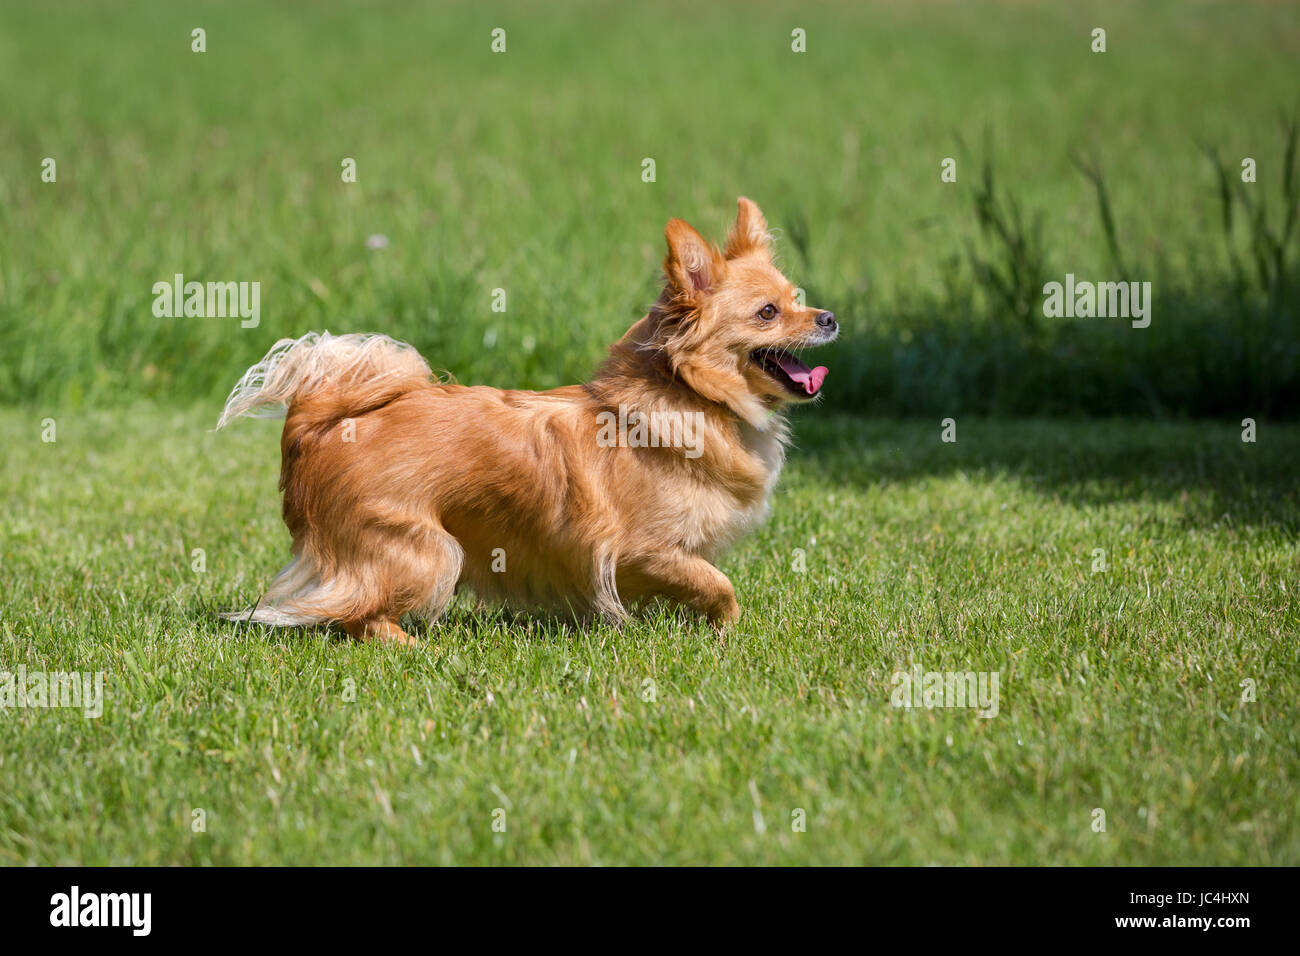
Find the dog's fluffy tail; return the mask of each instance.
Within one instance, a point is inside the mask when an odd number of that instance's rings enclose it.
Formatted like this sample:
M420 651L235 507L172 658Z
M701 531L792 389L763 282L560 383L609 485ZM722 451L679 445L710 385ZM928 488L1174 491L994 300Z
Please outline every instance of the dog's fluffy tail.
M351 594L355 592L355 582L337 579L325 580L309 557L295 556L276 576L268 590L253 608L219 613L220 617L231 621L259 623L275 627L305 626L343 618Z
M413 347L381 334L349 334L334 336L326 331L278 341L260 362L249 368L231 392L217 425L218 430L237 417L280 417L294 400L325 389L340 397L345 405L351 394L359 405L370 405L378 393L394 394L430 381L432 374L428 365Z
M287 411L286 436L314 428L321 423L364 413L415 389L431 385L432 371L413 347L379 334L332 335L323 331L277 342L262 360L248 370L232 390L216 427L220 429L237 417L278 417ZM361 580L323 562L310 545L295 541L295 558L279 573L255 609L223 613L224 618L281 626L305 625L330 620L350 620L362 616L367 609L359 604L357 596L374 592L374 582ZM291 480L292 472L287 461L281 483Z

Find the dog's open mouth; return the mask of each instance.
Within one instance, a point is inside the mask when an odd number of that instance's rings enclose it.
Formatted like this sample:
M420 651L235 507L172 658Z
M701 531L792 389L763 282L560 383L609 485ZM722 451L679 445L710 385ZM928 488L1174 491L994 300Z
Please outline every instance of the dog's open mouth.
M794 394L812 396L817 394L829 370L823 366L810 368L790 352L777 348L758 349L751 354L752 359L756 362L773 378Z

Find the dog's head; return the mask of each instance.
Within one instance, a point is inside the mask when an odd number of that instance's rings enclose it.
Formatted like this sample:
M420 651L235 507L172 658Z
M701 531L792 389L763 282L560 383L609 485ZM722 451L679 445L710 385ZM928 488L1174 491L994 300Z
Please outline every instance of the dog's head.
M764 427L769 412L787 403L812 401L819 393L828 369L808 366L797 356L801 350L831 342L839 332L833 313L800 304L795 286L772 264L771 236L761 211L750 199L738 199L738 215L723 250L718 250L685 221L674 218L666 227L668 254L664 262L665 290L653 312L625 335L664 352L675 375L703 397L724 405L759 428Z

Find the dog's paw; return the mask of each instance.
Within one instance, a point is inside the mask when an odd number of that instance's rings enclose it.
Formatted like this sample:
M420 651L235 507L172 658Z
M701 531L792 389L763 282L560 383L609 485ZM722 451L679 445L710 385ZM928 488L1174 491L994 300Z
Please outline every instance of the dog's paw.
M733 595L728 594L708 611L709 622L717 632L723 633L732 625L737 622L740 616L740 608Z

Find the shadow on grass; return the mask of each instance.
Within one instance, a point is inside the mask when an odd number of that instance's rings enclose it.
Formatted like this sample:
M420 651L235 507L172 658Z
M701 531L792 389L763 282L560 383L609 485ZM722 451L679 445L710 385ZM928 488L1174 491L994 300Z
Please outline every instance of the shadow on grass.
M1163 287L1157 276L1151 295L1154 301L1149 328L1134 328L1128 318L1042 318L1020 323L990 318L973 302L959 297L944 305L920 303L888 316L873 316L867 300L835 304L837 312L850 316L840 341L817 353L817 360L831 368L828 385L834 392L834 405L846 411L898 416L1136 416L1155 419L1217 418L1238 421L1243 417L1293 419L1300 415L1300 316L1293 305L1243 305L1230 287L1212 282L1192 288Z
M1124 419L1007 421L962 416L955 421L955 442L943 442L941 419L885 420L834 414L831 410L807 410L800 414L794 428L797 449L791 454L821 481L860 488L958 475L1009 477L1038 492L1074 506L1089 507L1124 501L1175 502L1185 521L1195 525L1273 525L1292 535L1300 533L1300 426L1256 422L1256 442L1243 442L1240 423L1205 422L1159 423Z

